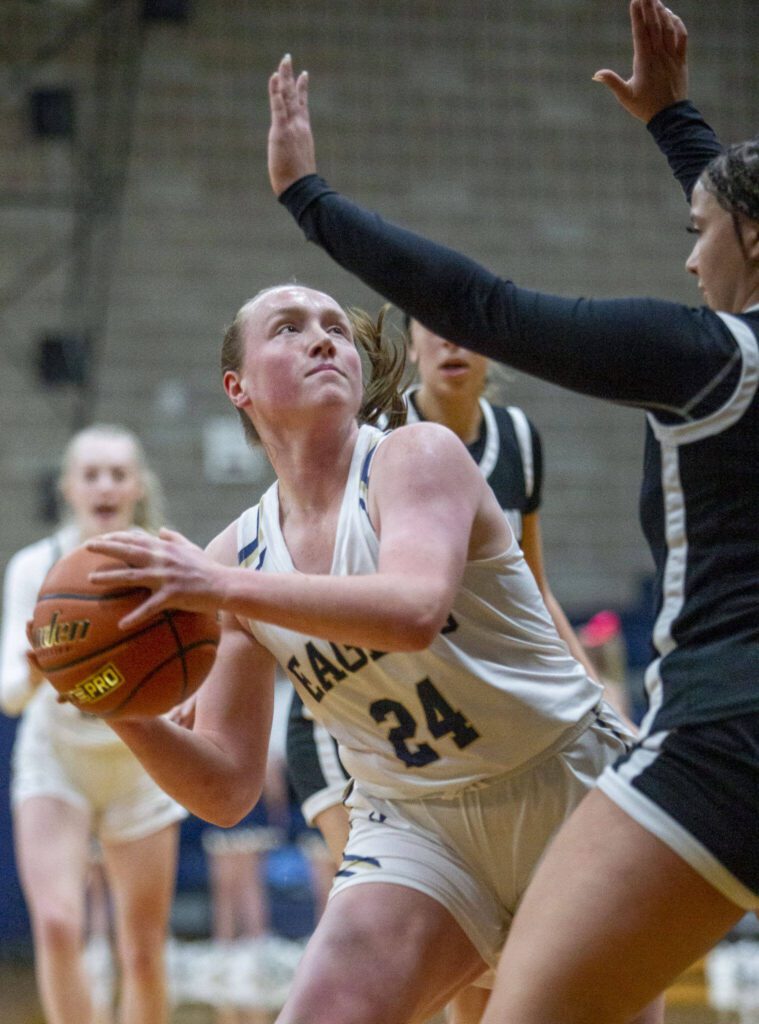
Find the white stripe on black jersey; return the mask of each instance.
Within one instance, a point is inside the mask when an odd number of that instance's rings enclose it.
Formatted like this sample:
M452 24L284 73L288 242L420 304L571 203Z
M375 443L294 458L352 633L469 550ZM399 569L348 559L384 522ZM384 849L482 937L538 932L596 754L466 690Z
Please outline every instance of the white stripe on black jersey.
M757 627L754 607L757 576L742 589L734 583L747 573L746 552L757 562L755 537L757 511L756 462L759 457L759 344L746 319L726 314L719 314L737 341L741 367L740 376L728 400L699 419L677 424L663 424L649 413L645 500L642 504L643 524L661 570L659 577L660 604L653 637L658 656L648 667L645 679L650 705L642 725L643 731L674 727L686 709L689 721L707 720L751 710L757 663ZM744 465L745 486L724 494L724 479L738 478ZM689 638L699 637L698 658ZM710 646L711 658L703 657Z
M534 425L520 408L495 406L481 397L479 403L482 416L480 436L467 448L492 489L517 539L521 544L524 516L536 511L540 506L543 482L542 447L539 435ZM418 387L406 391L407 422L416 422L424 419L414 399Z

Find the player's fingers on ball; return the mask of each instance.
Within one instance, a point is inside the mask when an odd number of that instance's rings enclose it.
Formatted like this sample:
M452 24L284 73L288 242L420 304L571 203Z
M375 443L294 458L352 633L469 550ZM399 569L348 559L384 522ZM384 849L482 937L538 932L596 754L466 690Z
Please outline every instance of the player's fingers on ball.
M33 651L30 650L26 652L26 658L29 666L34 672L43 673L37 657Z
M184 535L179 532L166 527L162 527L159 532L159 536L161 539L179 542L182 543L190 543Z
M114 534L113 538L106 537L87 542L87 550L110 557L120 558L125 559L125 555L139 551L140 547L127 535L117 539Z
M149 619L158 609L160 602L154 604L150 601L148 601L120 620L118 624L120 629L127 630Z
M105 569L101 568L92 570L88 574L88 580L93 583L98 584L106 584L112 581L120 582L128 578L128 576L133 570L130 568Z
M96 586L105 588L112 584L142 586L155 586L156 584L146 573L145 569L133 566L109 570L97 570L90 573L88 577L90 583Z

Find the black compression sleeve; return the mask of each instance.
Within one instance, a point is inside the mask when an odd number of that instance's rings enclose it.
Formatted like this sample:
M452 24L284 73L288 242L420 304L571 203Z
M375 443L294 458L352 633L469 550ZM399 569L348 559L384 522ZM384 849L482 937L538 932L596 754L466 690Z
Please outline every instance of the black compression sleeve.
M698 177L709 162L723 150L715 133L692 103L687 99L665 108L652 118L646 127L667 159L673 173L682 187L688 202Z
M335 260L383 296L445 338L531 374L586 394L681 415L692 396L701 391L734 353L735 347L721 321L712 312L651 299L590 300L562 298L517 287L461 254L387 222L337 193L315 174L298 180L279 198L296 218L309 239L324 248Z

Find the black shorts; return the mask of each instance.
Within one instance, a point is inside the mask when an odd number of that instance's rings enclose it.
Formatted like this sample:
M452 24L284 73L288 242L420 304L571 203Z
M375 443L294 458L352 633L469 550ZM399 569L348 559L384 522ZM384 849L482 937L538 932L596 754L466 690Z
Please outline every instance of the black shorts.
M290 782L298 800L306 823L313 826L315 818L324 810L342 803L349 778L339 758L337 743L324 727L308 716L300 697L294 691L289 711L286 742L287 768Z
M648 735L601 775L597 787L641 825L662 840L732 902L750 911L759 907L759 713L755 712L716 721Z

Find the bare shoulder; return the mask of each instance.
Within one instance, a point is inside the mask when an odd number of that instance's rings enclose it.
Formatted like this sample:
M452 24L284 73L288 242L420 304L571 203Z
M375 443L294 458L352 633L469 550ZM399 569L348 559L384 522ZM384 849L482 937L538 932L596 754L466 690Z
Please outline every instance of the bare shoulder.
M205 550L208 555L214 560L225 566L237 566L237 520L235 520L210 541Z
M480 495L483 479L477 466L462 441L448 428L439 424L425 421L400 427L389 434L376 453L370 483L374 482L376 495L378 490L393 493L401 489L408 495L416 492L428 495L456 490L460 493L464 491L474 499Z
M400 427L391 432L379 449L375 458L376 463L398 464L407 465L410 459L421 467L428 461L434 466L436 460L442 459L455 461L462 460L472 462L471 457L463 443L449 428L435 422L423 421Z

